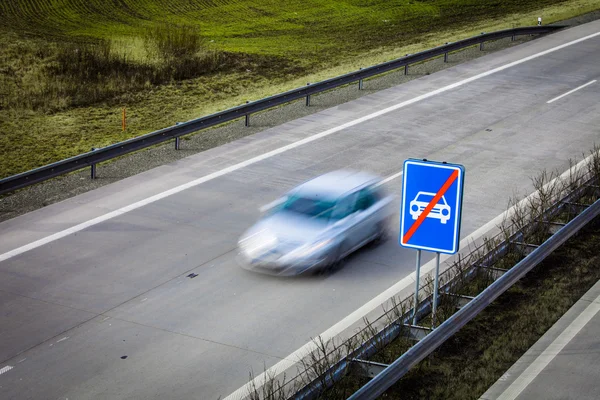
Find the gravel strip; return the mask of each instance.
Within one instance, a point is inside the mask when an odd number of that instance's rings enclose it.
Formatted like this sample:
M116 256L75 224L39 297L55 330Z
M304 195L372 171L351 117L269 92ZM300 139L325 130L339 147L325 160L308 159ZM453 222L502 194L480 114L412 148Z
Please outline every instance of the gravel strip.
M245 127L243 118L222 126L205 130L182 138L180 150L175 151L174 142L166 143L112 160L99 165L97 169L97 179L91 181L89 168L28 187L11 194L0 197L0 222L32 211L151 169L264 130L350 101L374 92L396 86L409 81L477 58L489 53L518 45L536 38L538 36L518 36L514 42L509 38L485 43L484 51L479 51L479 45L449 55L448 63L444 63L442 57L409 66L409 74L404 76L404 68L364 81L363 90L358 91L358 84L353 84L316 95L312 95L310 108L305 106L304 100L300 100L250 116L250 127ZM600 18L600 10L558 23L562 25L574 26L589 22Z

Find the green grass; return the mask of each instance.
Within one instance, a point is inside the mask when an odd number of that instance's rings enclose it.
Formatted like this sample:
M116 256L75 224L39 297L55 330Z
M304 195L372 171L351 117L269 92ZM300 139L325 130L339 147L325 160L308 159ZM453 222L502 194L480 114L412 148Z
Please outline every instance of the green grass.
M98 147L253 100L430 47L485 31L534 24L538 15L543 15L545 24L600 8L600 0L508 0L484 2L479 0L383 1L250 0L242 1L214 0L119 0L13 0L0 2L0 177L20 172ZM179 27L191 34L181 44L196 40L183 57L171 57L160 52L156 32L163 38L167 35L161 27ZM121 107L128 107L128 131L121 132ZM76 50L89 49L86 57L74 55Z

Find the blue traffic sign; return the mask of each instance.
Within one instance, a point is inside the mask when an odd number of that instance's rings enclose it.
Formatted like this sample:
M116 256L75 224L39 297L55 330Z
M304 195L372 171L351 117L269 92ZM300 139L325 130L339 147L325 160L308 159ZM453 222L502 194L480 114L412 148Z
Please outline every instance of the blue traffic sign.
M459 245L462 203L465 169L462 165L408 159L404 163L402 200L401 207L399 244L405 247L450 254L457 253Z

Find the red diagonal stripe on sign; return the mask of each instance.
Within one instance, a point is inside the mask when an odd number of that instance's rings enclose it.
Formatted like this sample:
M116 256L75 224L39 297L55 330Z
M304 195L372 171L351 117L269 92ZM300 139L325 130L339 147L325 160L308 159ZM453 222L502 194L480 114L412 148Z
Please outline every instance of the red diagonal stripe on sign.
M436 194L427 206L424 211L420 214L418 218L409 229L404 236L404 243L407 243L425 219L429 213L437 203L458 177L459 170L455 169L447 180L441 188Z

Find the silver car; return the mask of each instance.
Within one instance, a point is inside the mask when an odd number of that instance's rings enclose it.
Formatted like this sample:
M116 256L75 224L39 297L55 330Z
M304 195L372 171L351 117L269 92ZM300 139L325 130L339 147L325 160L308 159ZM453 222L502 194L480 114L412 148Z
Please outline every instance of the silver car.
M314 271L327 270L339 265L346 256L368 243L386 236L390 218L393 214L391 206L393 197L386 194L380 184L382 178L363 172L343 170L328 173L300 185L281 198L262 208L267 213L242 236L238 243L240 251L238 259L244 268L259 272L277 275L296 275L309 270Z

